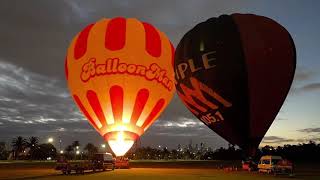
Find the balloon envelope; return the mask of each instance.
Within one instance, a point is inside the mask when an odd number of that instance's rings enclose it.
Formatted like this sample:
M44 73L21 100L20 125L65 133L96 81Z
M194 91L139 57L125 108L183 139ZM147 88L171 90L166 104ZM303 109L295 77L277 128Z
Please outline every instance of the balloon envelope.
M222 137L231 143L239 146L246 150L248 154L253 154L279 111L286 97L291 85L294 75L296 63L295 47L292 38L285 28L274 21L268 18L251 14L233 14L231 15L223 15L217 18L211 18L204 22L200 23L184 35L177 47L175 57L175 71L176 87L178 95L189 110L210 128Z
M69 47L65 63L65 68L69 89L76 103L91 124L109 144L114 153L118 156L124 155L131 147L136 139L143 134L161 113L170 101L175 90L174 83L174 72L172 67L174 50L169 40L166 35L147 23L138 21L137 19L113 18L115 19L103 19L93 24L89 25L74 38Z

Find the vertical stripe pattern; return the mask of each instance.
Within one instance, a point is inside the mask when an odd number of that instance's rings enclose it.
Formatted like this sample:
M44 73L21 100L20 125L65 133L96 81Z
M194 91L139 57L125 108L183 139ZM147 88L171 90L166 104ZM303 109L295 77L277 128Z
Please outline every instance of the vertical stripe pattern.
M120 18L115 18L111 20L108 24L105 37L105 47L108 49L113 51L122 49L124 47L126 38L126 21L124 18L118 17Z
M88 91L87 92L87 98L92 108L99 120L103 127L104 126L106 125L106 119L104 115L103 110L101 106L100 102L97 95L94 91L90 90Z
M123 105L123 91L122 87L118 86L112 86L109 93L110 95L110 97L112 108L114 119L115 122L120 122L122 121Z
M75 47L74 50L74 58L77 60L82 57L86 53L87 49L87 42L90 30L91 30L94 24L91 24L87 26L79 35L76 41Z

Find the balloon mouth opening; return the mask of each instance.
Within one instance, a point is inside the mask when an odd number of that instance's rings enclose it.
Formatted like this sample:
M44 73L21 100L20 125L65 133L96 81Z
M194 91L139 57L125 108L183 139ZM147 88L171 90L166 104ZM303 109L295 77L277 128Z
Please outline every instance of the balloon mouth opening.
M135 141L139 136L135 133L127 131L111 131L113 132L109 132L104 135L104 139L107 141L110 147L116 156L124 156L127 152L133 145Z

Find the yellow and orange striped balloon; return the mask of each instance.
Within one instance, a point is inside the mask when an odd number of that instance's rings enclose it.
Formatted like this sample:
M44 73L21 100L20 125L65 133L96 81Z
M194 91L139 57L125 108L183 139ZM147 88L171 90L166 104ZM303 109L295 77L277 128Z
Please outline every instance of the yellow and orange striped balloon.
M109 144L114 153L118 156L124 155L131 147L136 139L144 133L148 128L157 118L169 103L175 90L174 83L173 61L174 49L170 41L163 32L161 32L151 25L132 18L127 19L119 17L111 19L102 19L94 24L89 25L74 38L69 47L65 63L65 69L66 77L70 91L76 103L91 124Z

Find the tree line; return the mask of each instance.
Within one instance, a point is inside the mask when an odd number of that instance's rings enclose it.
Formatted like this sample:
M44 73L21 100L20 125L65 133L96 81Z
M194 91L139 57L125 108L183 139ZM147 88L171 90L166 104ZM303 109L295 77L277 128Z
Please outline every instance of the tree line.
M53 160L62 155L66 156L66 158L71 159L84 159L94 155L94 154L98 152L98 148L91 143L86 144L84 148L83 148L81 152L79 141L75 141L70 145L67 146L64 150L58 151L56 147L51 143L40 143L39 138L32 136L28 138L25 138L21 136L12 139L11 144L11 149L6 147L6 145L4 142L0 142L0 160L5 160L9 159L16 160Z
M230 144L227 148L222 147L215 150L211 150L210 148L200 149L202 148L193 148L190 146L183 148L179 148L171 150L170 151L166 148L160 149L148 147L144 147L129 151L126 156L130 159L137 159L135 160L144 159L156 160L159 159L173 159L196 160L245 160L248 158L242 150ZM263 147L256 150L256 155L253 157L249 157L257 162L263 155L276 155L295 162L315 162L320 161L320 145L313 141L309 141L308 143L303 143L296 145L292 145L288 144L281 146L274 147L269 145Z
M0 142L0 159L29 160L40 160L57 159L58 157L63 155L65 158L74 160L81 159L89 159L100 151L98 147L91 143L87 143L82 149L79 141L73 141L73 143L67 146L64 150L58 151L54 145L50 143L45 143L39 144L39 137L29 137L28 139L18 136L11 141L11 149L9 150L5 147L5 143ZM245 159L244 152L240 149L230 144L226 149L222 147L215 150L208 148L200 147L189 145L182 149L179 144L176 149L169 149L165 147L162 148L140 147L135 146L124 156L130 159L137 160L168 160L173 159L196 160L241 160ZM267 145L257 150L256 156L252 159L257 160L264 155L278 155L293 161L307 161L314 162L320 160L320 145L313 141L296 145L288 145L274 147L269 145ZM106 147L100 150L101 152L106 151Z

